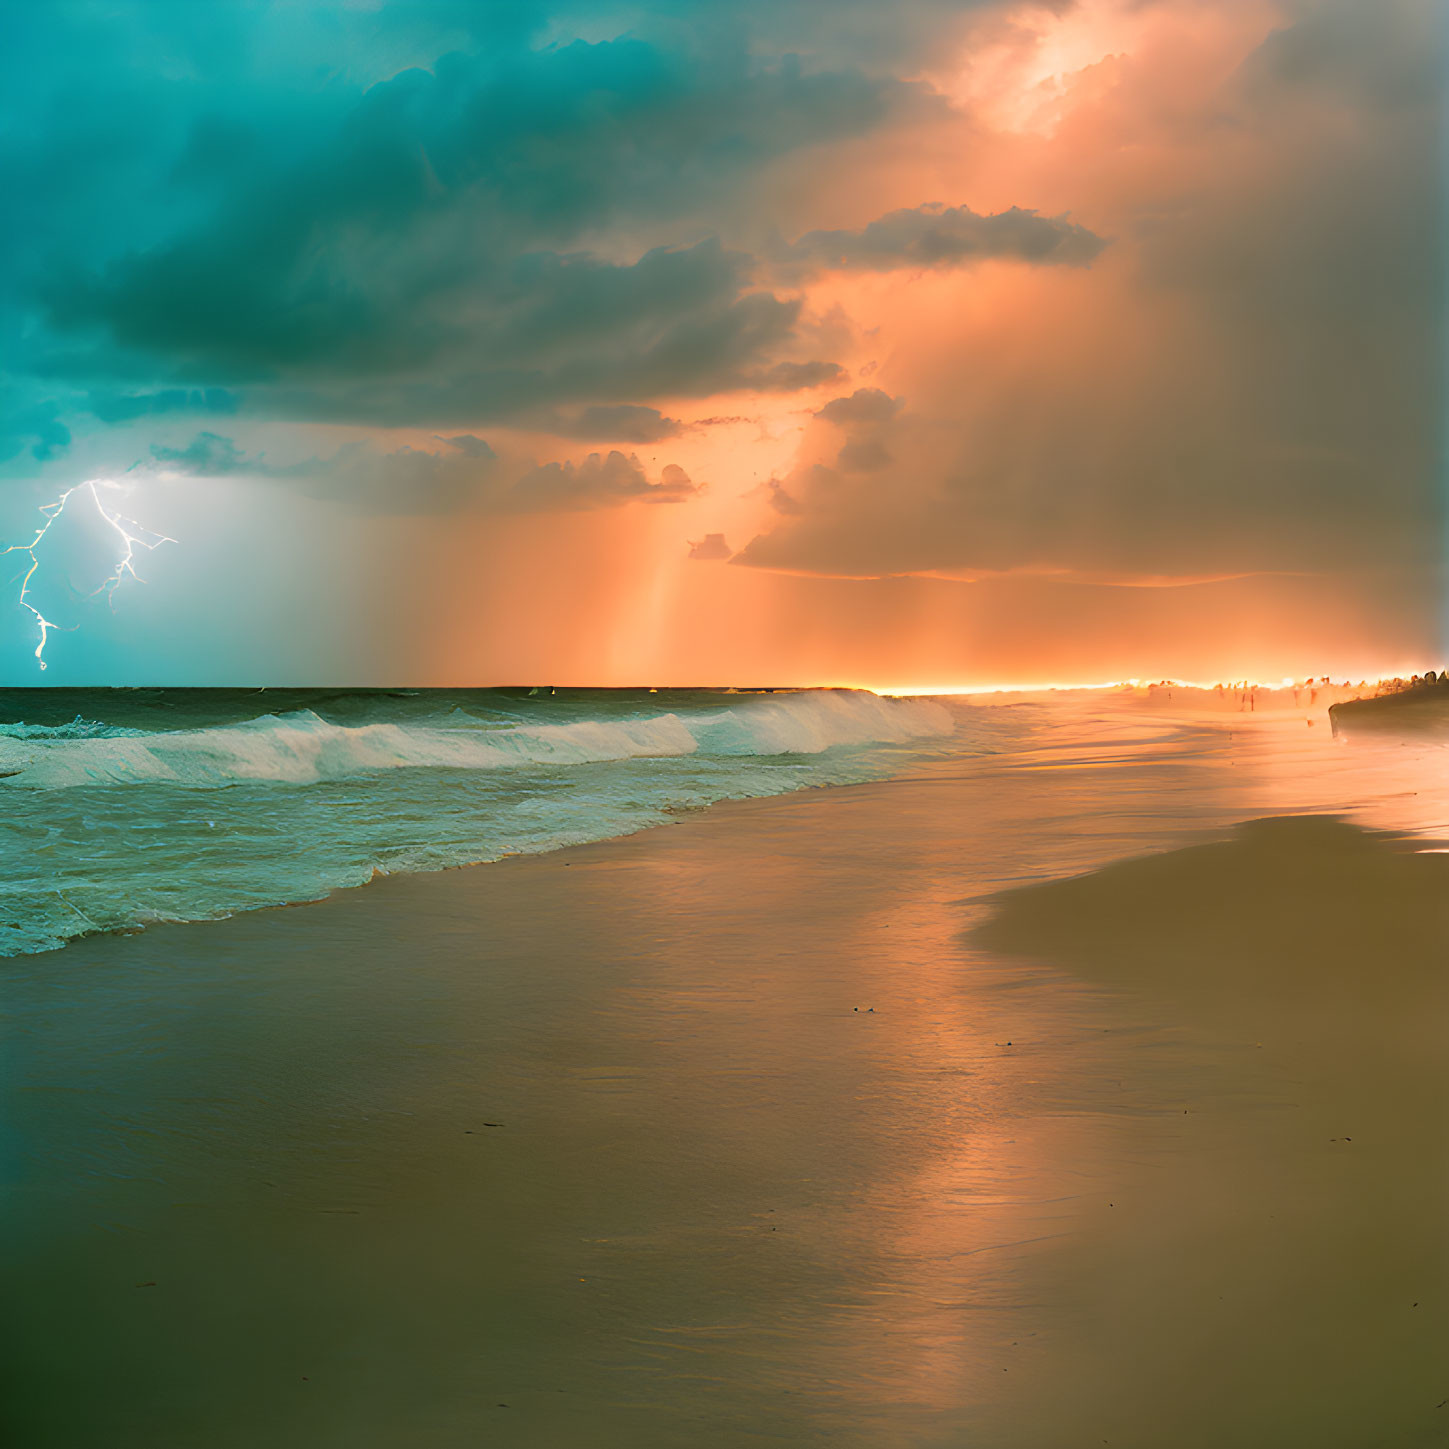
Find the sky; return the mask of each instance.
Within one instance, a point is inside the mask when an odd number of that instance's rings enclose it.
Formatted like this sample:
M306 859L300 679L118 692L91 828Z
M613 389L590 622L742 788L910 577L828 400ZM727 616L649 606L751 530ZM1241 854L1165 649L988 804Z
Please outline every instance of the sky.
M1432 0L642 0L634 5L561 0L0 0L0 195L0 544L0 683L845 684L889 688L1396 673L1441 664L1445 631L1443 10Z

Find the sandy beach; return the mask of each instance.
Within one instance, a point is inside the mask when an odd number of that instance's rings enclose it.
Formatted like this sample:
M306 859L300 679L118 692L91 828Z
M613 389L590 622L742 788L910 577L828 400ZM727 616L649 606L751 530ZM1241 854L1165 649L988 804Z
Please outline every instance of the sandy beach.
M0 1423L7 1443L30 1446L628 1446L807 1444L1055 1449L1070 1446L1431 1446L1449 1434L1449 1202L1448 859L1394 833L1297 813L1367 773L1296 720L1198 723L1190 750L1152 721L1107 750L963 761L904 779L723 806L626 839L433 875L389 878L316 905L98 938L6 964L4 1322Z

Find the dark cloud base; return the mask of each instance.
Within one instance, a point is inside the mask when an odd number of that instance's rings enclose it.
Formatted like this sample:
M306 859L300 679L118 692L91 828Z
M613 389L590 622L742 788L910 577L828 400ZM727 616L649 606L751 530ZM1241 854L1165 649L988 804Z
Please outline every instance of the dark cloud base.
M301 493L376 514L479 513L526 513L585 510L637 502L677 504L699 491L682 468L670 463L650 482L638 457L613 450L574 461L525 464L503 460L485 440L469 435L440 439L445 446L437 452L407 447L387 452L364 442L346 445L332 455L279 464L249 455L228 437L203 431L184 447L151 446L153 467L195 478L232 476L284 484Z

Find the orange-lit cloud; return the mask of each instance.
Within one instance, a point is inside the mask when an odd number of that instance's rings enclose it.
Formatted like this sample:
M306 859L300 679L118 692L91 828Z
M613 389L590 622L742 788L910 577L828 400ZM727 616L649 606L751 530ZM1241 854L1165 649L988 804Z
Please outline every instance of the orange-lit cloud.
M1431 0L1096 0L876 6L832 5L635 8L628 26L554 5L483 64L476 40L402 25L420 70L377 72L342 98L346 122L282 167L238 162L227 201L181 207L155 238L118 231L115 256L78 256L63 290L48 272L27 303L54 337L26 353L44 409L15 414L31 470L151 457L204 488L250 476L259 517L302 495L348 514L310 573L286 573L296 610L367 637L318 643L388 681L833 682L1300 674L1433 654L1442 612L1441 386L1440 29Z

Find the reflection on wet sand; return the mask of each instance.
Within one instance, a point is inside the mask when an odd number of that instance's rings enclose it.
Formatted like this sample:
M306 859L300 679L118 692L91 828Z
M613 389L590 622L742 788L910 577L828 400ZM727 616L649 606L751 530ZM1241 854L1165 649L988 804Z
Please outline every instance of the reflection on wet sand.
M1429 757L1410 750L1349 753L1295 719L1253 724L1121 715L1092 708L1024 714L1023 747L907 780L733 806L634 838L449 875L393 879L319 906L90 941L7 967L6 1133L0 1427L16 1445L346 1449L434 1446L911 1445L1046 1449L1076 1445L1409 1446L1439 1442L1448 1276L1433 1227L1444 1218L1444 858L1333 822L1269 821L1216 844L1194 844L1256 814L1334 808L1408 828L1447 818Z
M1321 817L1251 821L1229 840L1110 866L1085 877L1026 888L1008 895L974 938L986 949L1053 962L1076 976L1122 989L1139 1010L1190 1024L1181 1058L1201 1079L1184 1085L1182 1114L1136 1131L1141 1158L1103 1175L1115 1217L1087 1214L1072 1253L1036 1265L1077 1284L1092 1307L1087 1332L1072 1351L1081 1413L1090 1405L1119 1428L1111 1442L1197 1444L1430 1445L1448 1437L1449 1241L1449 856L1415 852L1418 844Z

